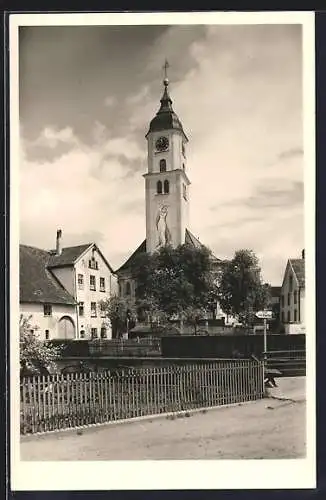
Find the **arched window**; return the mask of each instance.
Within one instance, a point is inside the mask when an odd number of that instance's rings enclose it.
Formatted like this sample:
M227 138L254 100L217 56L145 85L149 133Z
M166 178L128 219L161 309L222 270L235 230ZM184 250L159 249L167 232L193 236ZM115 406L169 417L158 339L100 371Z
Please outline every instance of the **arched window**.
M130 282L127 282L126 285L126 295L131 295L131 287Z
M170 181L166 180L164 182L164 193L167 194L169 193L169 182Z
M166 161L165 159L161 159L160 162L160 172L166 172Z
M159 181L157 183L157 192L158 194L162 194L162 183L163 182Z

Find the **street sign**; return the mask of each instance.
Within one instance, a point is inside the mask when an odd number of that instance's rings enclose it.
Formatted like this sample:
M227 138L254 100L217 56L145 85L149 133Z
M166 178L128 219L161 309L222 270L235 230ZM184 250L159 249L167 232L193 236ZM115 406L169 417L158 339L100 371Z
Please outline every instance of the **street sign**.
M258 311L255 316L261 319L272 319L273 317L273 312L269 310L264 310L262 311Z

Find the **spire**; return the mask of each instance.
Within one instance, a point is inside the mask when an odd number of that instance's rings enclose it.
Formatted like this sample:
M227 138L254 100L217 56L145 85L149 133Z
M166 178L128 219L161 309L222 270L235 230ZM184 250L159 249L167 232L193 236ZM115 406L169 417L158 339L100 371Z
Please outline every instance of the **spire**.
M169 81L168 82L167 69L169 68L169 64L167 59L166 58L165 63L163 67L164 71L164 84L168 85Z
M160 109L158 113L163 112L173 112L172 105L172 101L169 95L168 90L169 81L167 73L167 69L169 68L169 64L166 58L164 66L163 67L164 73L164 77L163 81L164 89L163 95L160 101L161 105Z
M170 96L168 91L169 81L167 71L169 64L166 59L163 66L164 76L163 82L164 88L163 94L160 100L160 108L153 119L150 124L149 130L146 136L151 132L163 130L178 129L184 133L181 122L172 107L172 100Z

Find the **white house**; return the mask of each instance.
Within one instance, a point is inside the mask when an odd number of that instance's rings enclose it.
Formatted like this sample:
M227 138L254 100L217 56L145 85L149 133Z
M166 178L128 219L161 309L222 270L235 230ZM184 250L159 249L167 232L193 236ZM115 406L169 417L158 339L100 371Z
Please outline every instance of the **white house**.
M284 325L286 333L305 333L305 281L305 269L304 250L302 250L302 259L289 259L286 266L281 292L281 306L280 304L281 321Z
M20 311L26 316L32 316L32 323L38 326L40 337L45 339L60 338L111 338L111 329L101 307L101 302L117 292L115 275L111 267L95 243L90 243L82 245L62 248L61 243L62 231L57 230L56 250L47 251L23 245L20 246Z

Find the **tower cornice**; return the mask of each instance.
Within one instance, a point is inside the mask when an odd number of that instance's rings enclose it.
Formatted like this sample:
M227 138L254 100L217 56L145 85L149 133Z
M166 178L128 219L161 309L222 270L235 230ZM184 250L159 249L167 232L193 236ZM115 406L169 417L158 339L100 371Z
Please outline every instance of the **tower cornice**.
M183 169L172 169L174 170L170 170L163 173L161 172L150 172L143 174L143 177L146 178L151 177L149 178L166 176L169 174L174 173L181 173L187 183L187 185L190 185L191 183L187 175Z

